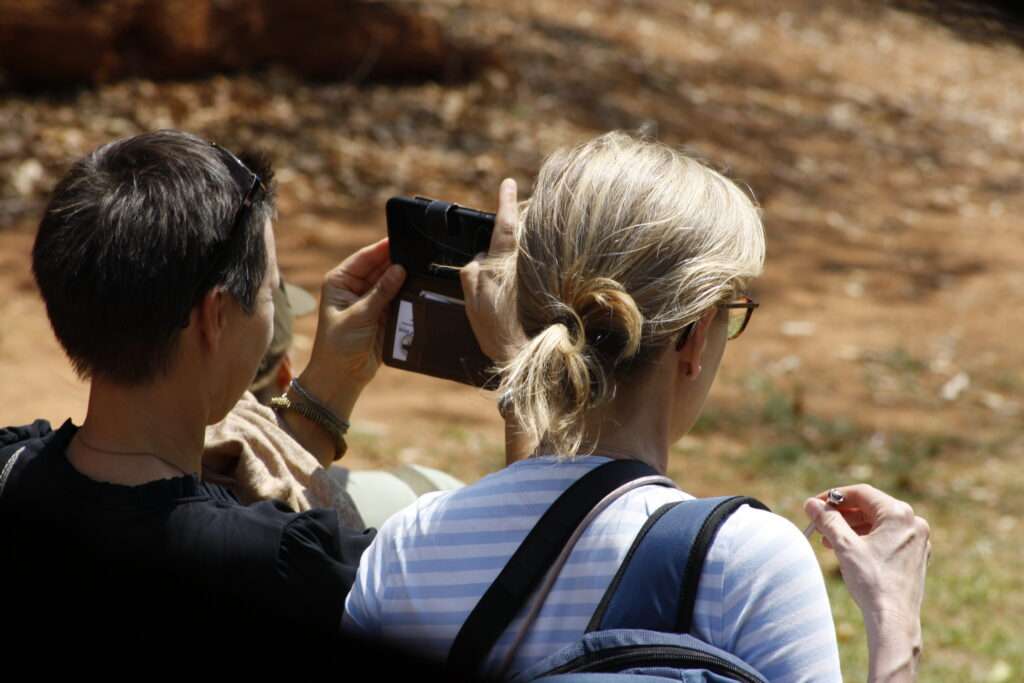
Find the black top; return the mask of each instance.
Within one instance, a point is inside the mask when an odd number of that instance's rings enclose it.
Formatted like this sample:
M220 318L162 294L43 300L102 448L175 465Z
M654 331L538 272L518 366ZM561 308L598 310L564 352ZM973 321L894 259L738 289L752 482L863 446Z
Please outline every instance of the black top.
M334 637L338 632L346 594L353 583L360 555L373 538L373 530L358 532L340 528L334 511L319 509L297 514L281 502L263 502L243 507L228 489L202 481L192 474L131 487L98 482L81 475L66 459L66 450L77 428L69 421L54 433L44 421L24 428L0 429L0 472L12 453L21 450L0 489L0 547L15 549L3 552L4 579L0 599L7 613L15 598L24 612L22 622L58 626L65 641L69 624L79 637L90 632L100 618L115 617L116 637L135 636L147 640L172 635L183 627L214 637L243 639L287 632L307 638Z

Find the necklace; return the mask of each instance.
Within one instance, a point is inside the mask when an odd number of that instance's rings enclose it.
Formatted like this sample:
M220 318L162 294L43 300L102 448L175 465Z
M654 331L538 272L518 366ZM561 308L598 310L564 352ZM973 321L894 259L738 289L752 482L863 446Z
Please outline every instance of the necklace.
M150 451L130 451L116 450L100 448L89 443L79 432L76 437L80 444L95 452L118 456L127 456L136 457L147 456L155 459L176 470L186 476L191 474L176 464Z

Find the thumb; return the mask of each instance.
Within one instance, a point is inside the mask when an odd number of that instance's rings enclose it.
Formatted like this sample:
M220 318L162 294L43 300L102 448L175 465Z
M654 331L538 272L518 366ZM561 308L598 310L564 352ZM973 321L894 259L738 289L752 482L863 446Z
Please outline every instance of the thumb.
M377 319L383 312L386 307L399 291L405 279L405 269L399 265L391 265L382 275L376 284L359 304L368 318Z
M495 223L488 250L488 254L493 256L509 252L515 248L515 236L518 220L517 183L512 178L506 178L501 184L499 192L499 207L495 219Z
M834 549L840 551L851 546L860 541L856 532L852 529L838 510L817 498L809 498L804 505L804 511L813 522L818 530Z

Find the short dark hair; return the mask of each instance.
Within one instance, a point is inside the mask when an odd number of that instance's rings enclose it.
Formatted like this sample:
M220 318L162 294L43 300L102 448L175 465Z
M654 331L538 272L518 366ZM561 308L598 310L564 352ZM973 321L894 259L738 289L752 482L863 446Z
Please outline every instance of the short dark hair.
M243 162L263 180L265 191L257 192L246 219L230 234L247 188L240 188L218 148L200 138L180 131L162 130L108 143L76 162L56 186L40 224L33 250L33 271L55 333L80 377L100 376L125 384L143 383L166 371L193 306L215 285L223 286L250 315L268 263L263 226L273 211L272 171L265 157L242 155Z

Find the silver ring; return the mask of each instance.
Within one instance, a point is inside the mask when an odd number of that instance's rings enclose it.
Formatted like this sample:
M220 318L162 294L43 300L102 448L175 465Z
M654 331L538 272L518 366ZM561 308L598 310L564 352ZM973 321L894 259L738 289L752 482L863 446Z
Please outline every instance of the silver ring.
M827 503L833 506L840 506L845 500L845 496L837 489L833 488L828 490L827 495Z

